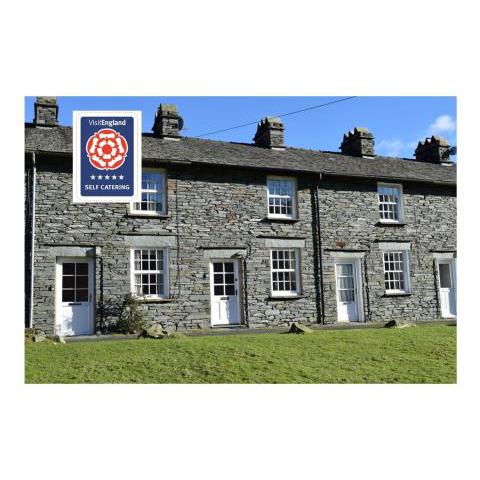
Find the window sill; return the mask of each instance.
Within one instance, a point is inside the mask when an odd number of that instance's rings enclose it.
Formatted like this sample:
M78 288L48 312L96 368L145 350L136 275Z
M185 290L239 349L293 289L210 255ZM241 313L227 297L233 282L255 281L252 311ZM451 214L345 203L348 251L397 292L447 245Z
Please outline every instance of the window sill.
M408 297L414 295L410 292L400 292L396 293L384 293L381 297L381 298L394 297Z
M295 223L299 221L301 219L297 218L299 217L293 218L272 217L268 216L263 219L264 222L270 222L291 223Z
M389 227L401 227L406 225L406 223L404 222L390 222L380 221L375 224L376 226Z
M159 298L161 297L155 298L150 298L136 297L139 303L170 303L175 301L177 299L175 298Z
M127 215L128 217L139 218L158 218L162 219L171 218L171 214L150 214L138 212L128 212Z
M277 300L281 301L288 300L295 300L305 298L305 296L303 295L294 295L288 296L290 295L280 296L273 296L271 295L267 297L268 302L269 301L273 301Z

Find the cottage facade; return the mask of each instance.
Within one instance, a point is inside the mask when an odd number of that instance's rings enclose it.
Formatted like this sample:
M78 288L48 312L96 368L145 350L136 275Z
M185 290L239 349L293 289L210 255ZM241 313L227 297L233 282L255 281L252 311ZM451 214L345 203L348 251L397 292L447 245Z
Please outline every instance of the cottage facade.
M456 316L456 166L449 161L449 146L441 139L433 137L418 145L415 160L375 157L373 135L365 129L356 129L344 136L340 153L285 148L281 119L267 118L260 122L252 145L180 137L181 118L173 105L160 105L151 134L143 134L143 169L142 202L138 204L72 204L72 129L57 125L58 108L53 97L38 97L35 118L25 129L26 233L26 325L41 328L49 334L78 335L109 331L116 323L125 294L132 293L138 297L148 320L177 330L227 326L257 327L287 325L294 320L306 323L363 322L399 319L423 321Z

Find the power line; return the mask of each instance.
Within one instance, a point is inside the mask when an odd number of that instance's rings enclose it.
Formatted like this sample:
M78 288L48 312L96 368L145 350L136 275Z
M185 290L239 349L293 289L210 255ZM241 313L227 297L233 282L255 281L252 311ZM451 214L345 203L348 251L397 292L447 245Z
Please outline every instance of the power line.
M357 98L357 96L350 96L322 104L313 106L298 110L286 113L273 115L276 117L283 117L303 112L327 106ZM219 130L210 132L195 136L192 138L199 138L211 135L228 131L252 125L256 125L258 123L258 119L257 121L242 124L224 129Z

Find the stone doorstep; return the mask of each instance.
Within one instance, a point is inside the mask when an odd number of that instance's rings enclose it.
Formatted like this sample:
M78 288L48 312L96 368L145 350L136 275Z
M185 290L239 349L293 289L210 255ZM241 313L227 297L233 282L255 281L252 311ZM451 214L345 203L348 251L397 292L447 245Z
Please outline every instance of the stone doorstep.
M213 336L278 333L287 333L290 327L276 327L254 328L249 328L245 326L235 326L233 327L215 327L208 329L185 331L180 330L178 331L190 337ZM350 323L311 324L307 326L314 330L347 330L373 328L384 328L387 322ZM72 343L86 341L101 341L124 340L138 339L138 334L118 335L106 334L104 335L92 335L64 337L67 343ZM457 325L456 320L448 319L428 321L419 321L415 323L418 325Z

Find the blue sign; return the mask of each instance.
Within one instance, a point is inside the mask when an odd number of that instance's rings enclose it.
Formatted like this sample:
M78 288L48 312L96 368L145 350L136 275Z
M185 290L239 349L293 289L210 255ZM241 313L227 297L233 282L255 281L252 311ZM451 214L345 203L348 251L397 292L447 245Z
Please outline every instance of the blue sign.
M114 202L125 203L141 201L141 112L135 111L82 112L74 111L73 116L73 203L97 203Z

